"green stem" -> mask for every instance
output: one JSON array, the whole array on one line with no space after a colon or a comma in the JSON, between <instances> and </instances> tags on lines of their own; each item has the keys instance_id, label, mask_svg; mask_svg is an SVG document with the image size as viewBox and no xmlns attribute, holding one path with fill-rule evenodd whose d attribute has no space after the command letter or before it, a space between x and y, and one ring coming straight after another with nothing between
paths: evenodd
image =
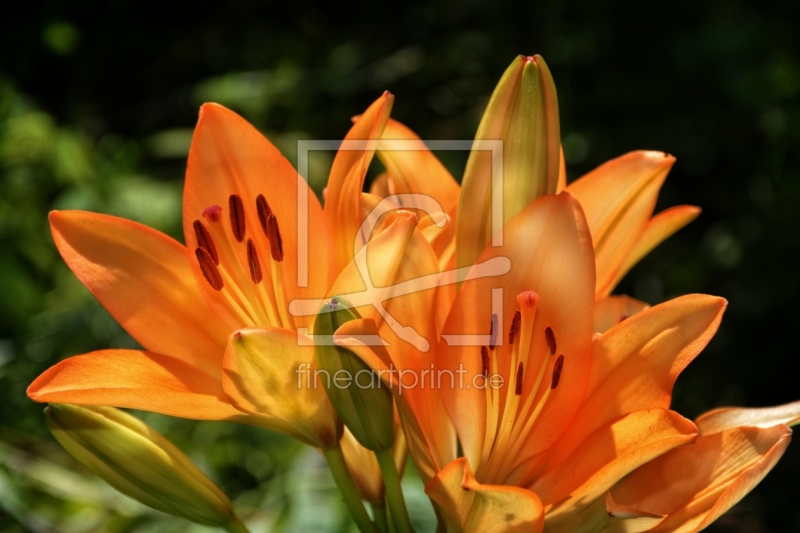
<instances>
[{"instance_id":1,"label":"green stem","mask_svg":"<svg viewBox=\"0 0 800 533\"><path fill-rule=\"evenodd\" d=\"M392 519L397 527L398 533L414 533L414 530L410 522L403 495L400 484L400 478L394 460L393 454L391 448L379 452L375 452L384 481L386 492L386 498Z\"/></svg>"},{"instance_id":2,"label":"green stem","mask_svg":"<svg viewBox=\"0 0 800 533\"><path fill-rule=\"evenodd\" d=\"M342 494L344 501L361 533L378 533L377 529L369 517L345 462L344 456L338 443L336 446L323 451L336 483Z\"/></svg>"},{"instance_id":3,"label":"green stem","mask_svg":"<svg viewBox=\"0 0 800 533\"><path fill-rule=\"evenodd\" d=\"M374 520L378 528L381 533L389 533L387 522L387 511L385 503L381 502L380 504L374 503L372 505Z\"/></svg>"}]
</instances>

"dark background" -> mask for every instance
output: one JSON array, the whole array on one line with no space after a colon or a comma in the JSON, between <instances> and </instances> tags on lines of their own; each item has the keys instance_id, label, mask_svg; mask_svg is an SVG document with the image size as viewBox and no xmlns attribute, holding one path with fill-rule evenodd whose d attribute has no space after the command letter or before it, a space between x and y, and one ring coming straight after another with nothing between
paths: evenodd
<instances>
[{"instance_id":1,"label":"dark background","mask_svg":"<svg viewBox=\"0 0 800 533\"><path fill-rule=\"evenodd\" d=\"M571 180L614 156L640 148L663 150L678 158L662 192L658 209L684 203L702 206L702 216L653 252L626 277L619 290L653 303L693 291L726 297L731 302L717 337L677 382L674 407L689 418L720 405L772 405L800 399L795 375L800 314L797 303L800 255L800 3L722 1L644 2L638 1L470 2L336 3L241 1L222 3L200 1L182 6L166 2L17 2L4 6L0 22L0 427L0 532L72 530L65 525L29 518L73 513L76 505L48 489L29 469L43 456L57 466L74 467L49 440L39 406L25 399L24 389L35 376L61 358L94 349L133 344L71 276L54 251L45 218L50 208L84 208L135 218L179 237L180 197L186 151L200 102L216 100L244 114L293 159L296 139L341 139L355 116L386 89L397 95L393 115L427 139L471 139L495 82L516 54L541 53L549 63L558 88L564 146ZM280 484L299 448L286 439L247 428L190 423L151 416L146 419L178 442L240 503L264 486ZM800 530L800 447L794 444L762 485L710 530L733 532L787 532ZM109 531L130 531L155 518L122 512L102 522ZM322 153L311 170L310 182L319 190L330 157ZM466 160L462 154L439 154L458 177ZM278 516L290 505L280 500L273 506Z\"/></svg>"}]
</instances>

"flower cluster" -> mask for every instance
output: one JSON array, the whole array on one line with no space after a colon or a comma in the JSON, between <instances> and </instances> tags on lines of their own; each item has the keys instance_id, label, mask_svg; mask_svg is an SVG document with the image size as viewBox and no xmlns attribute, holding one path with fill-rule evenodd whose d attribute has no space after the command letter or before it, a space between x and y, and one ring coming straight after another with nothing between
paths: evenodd
<instances>
[{"instance_id":1,"label":"flower cluster","mask_svg":"<svg viewBox=\"0 0 800 533\"><path fill-rule=\"evenodd\" d=\"M361 532L413 531L398 482L408 455L412 458L436 512L441 532L690 532L703 530L751 490L777 462L791 439L789 427L800 420L800 403L763 409L719 408L691 421L670 409L674 380L715 335L727 302L722 298L692 293L652 307L626 296L610 295L623 276L649 251L700 214L695 206L678 206L653 215L658 193L675 159L667 153L640 151L624 154L567 185L560 135L556 86L542 57L517 57L494 91L482 120L460 185L413 131L389 117L394 97L386 92L355 120L333 162L322 206L296 171L271 143L236 113L216 104L203 105L189 152L183 206L184 245L139 223L77 210L49 214L55 244L72 271L145 350L104 350L68 358L41 374L27 389L32 400L49 403L47 424L66 449L115 488L157 509L229 531L247 531L225 495L162 436L115 408L131 408L198 420L228 420L277 430L321 450ZM376 154L387 170L363 193L367 169Z\"/></svg>"}]
</instances>

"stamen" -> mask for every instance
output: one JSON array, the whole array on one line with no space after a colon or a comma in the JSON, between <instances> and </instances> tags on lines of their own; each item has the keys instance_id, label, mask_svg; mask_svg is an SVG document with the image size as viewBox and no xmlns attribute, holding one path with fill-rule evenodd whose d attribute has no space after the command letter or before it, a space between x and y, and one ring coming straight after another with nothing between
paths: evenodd
<instances>
[{"instance_id":1,"label":"stamen","mask_svg":"<svg viewBox=\"0 0 800 533\"><path fill-rule=\"evenodd\" d=\"M520 310L516 310L513 316L509 333L509 344L513 345L517 335L518 335L521 325L521 314Z\"/></svg>"},{"instance_id":2,"label":"stamen","mask_svg":"<svg viewBox=\"0 0 800 533\"><path fill-rule=\"evenodd\" d=\"M481 346L481 355L482 371L482 375L484 379L488 379L489 373L490 362L490 358L489 351L486 346Z\"/></svg>"},{"instance_id":3,"label":"stamen","mask_svg":"<svg viewBox=\"0 0 800 533\"><path fill-rule=\"evenodd\" d=\"M562 354L557 357L553 370L551 385L551 390L556 389L558 386L562 374L564 362L564 355Z\"/></svg>"},{"instance_id":4,"label":"stamen","mask_svg":"<svg viewBox=\"0 0 800 533\"><path fill-rule=\"evenodd\" d=\"M492 315L490 327L490 338L489 349L494 350L496 345L498 324L498 315L494 312Z\"/></svg>"},{"instance_id":5,"label":"stamen","mask_svg":"<svg viewBox=\"0 0 800 533\"><path fill-rule=\"evenodd\" d=\"M199 220L195 220L193 223L193 227L199 247L207 251L211 256L216 266L219 265L219 256L210 233L203 223Z\"/></svg>"},{"instance_id":6,"label":"stamen","mask_svg":"<svg viewBox=\"0 0 800 533\"><path fill-rule=\"evenodd\" d=\"M229 198L230 217L232 230L234 236L238 242L242 243L245 235L245 214L243 204L240 196L236 194L232 194Z\"/></svg>"},{"instance_id":7,"label":"stamen","mask_svg":"<svg viewBox=\"0 0 800 533\"><path fill-rule=\"evenodd\" d=\"M205 278L209 284L214 290L221 291L224 285L222 277L211 255L203 248L197 248L195 253L201 270Z\"/></svg>"},{"instance_id":8,"label":"stamen","mask_svg":"<svg viewBox=\"0 0 800 533\"><path fill-rule=\"evenodd\" d=\"M283 259L283 249L282 238L280 233L276 216L272 213L267 218L267 235L269 239L272 258L277 262L281 262Z\"/></svg>"},{"instance_id":9,"label":"stamen","mask_svg":"<svg viewBox=\"0 0 800 533\"><path fill-rule=\"evenodd\" d=\"M262 272L256 248L252 240L253 239L247 239L247 256L251 279L254 284L259 284L262 280Z\"/></svg>"},{"instance_id":10,"label":"stamen","mask_svg":"<svg viewBox=\"0 0 800 533\"><path fill-rule=\"evenodd\" d=\"M264 196L260 194L257 198L256 201L257 212L260 224L264 233L264 234L268 236L267 225L267 220L269 216L273 214L271 209Z\"/></svg>"},{"instance_id":11,"label":"stamen","mask_svg":"<svg viewBox=\"0 0 800 533\"><path fill-rule=\"evenodd\" d=\"M550 326L547 326L544 331L545 339L549 349L551 355L555 355L557 348L556 338L552 329Z\"/></svg>"},{"instance_id":12,"label":"stamen","mask_svg":"<svg viewBox=\"0 0 800 533\"><path fill-rule=\"evenodd\" d=\"M522 392L523 378L523 372L524 368L522 362L520 362L517 369L515 388L515 395L520 396Z\"/></svg>"},{"instance_id":13,"label":"stamen","mask_svg":"<svg viewBox=\"0 0 800 533\"><path fill-rule=\"evenodd\" d=\"M221 217L222 208L218 205L213 205L205 208L202 213L202 216L211 222L215 223L219 221Z\"/></svg>"}]
</instances>

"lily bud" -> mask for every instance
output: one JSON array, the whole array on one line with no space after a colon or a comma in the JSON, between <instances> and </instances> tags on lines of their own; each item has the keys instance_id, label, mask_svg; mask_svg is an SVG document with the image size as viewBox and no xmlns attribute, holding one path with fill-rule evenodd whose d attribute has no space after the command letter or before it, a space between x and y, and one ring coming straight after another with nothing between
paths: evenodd
<instances>
[{"instance_id":1,"label":"lily bud","mask_svg":"<svg viewBox=\"0 0 800 533\"><path fill-rule=\"evenodd\" d=\"M476 134L476 142L502 140L502 171L499 175L502 180L503 205L502 220L503 225L542 195L556 193L560 170L561 148L557 95L554 82L546 64L541 56L517 56L503 75L493 93ZM463 178L459 204L459 213L471 213L458 218L456 232L456 259L458 267L472 265L493 237L492 217L497 216L492 203L492 175L501 168L489 146L476 145L471 152Z\"/></svg>"},{"instance_id":2,"label":"lily bud","mask_svg":"<svg viewBox=\"0 0 800 533\"><path fill-rule=\"evenodd\" d=\"M314 335L319 337L321 342L316 343L315 351L321 382L331 403L344 423L359 443L367 449L378 452L391 448L395 440L393 403L391 391L384 386L376 373L355 354L349 350L333 344L332 337L342 324L361 318L344 298L335 297L323 305L323 309L317 314L314 324Z\"/></svg>"},{"instance_id":3,"label":"lily bud","mask_svg":"<svg viewBox=\"0 0 800 533\"><path fill-rule=\"evenodd\" d=\"M96 475L124 494L154 509L204 525L221 527L232 532L248 532L234 513L229 498L210 480L172 443L140 420L112 407L51 404L45 410L45 420L53 436L71 455Z\"/></svg>"}]
</instances>

